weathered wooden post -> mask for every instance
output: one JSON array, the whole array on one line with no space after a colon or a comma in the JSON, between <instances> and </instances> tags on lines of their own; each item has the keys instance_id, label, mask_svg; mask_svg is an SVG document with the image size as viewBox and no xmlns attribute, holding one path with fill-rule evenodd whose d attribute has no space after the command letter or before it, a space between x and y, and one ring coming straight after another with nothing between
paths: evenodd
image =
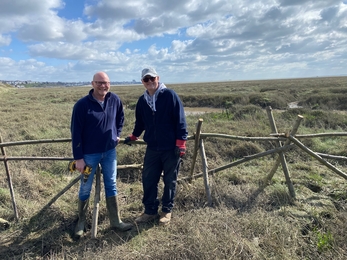
<instances>
[{"instance_id":1,"label":"weathered wooden post","mask_svg":"<svg viewBox=\"0 0 347 260\"><path fill-rule=\"evenodd\" d=\"M282 162L280 157L278 157L275 163L275 164L266 178L265 177L264 183L267 184L273 177L273 176L277 169L280 163ZM299 115L298 115L297 119L290 134L290 135L294 136L296 133L298 129L303 118L303 116ZM292 182L290 180L289 176L286 175L286 172L285 174L286 180L288 187L289 191L292 197L295 198L295 193ZM291 139L287 139L284 144L284 146L288 145L291 143Z\"/></svg>"},{"instance_id":2,"label":"weathered wooden post","mask_svg":"<svg viewBox=\"0 0 347 260\"><path fill-rule=\"evenodd\" d=\"M100 165L97 166L95 177L96 175L95 191L94 206L92 220L92 229L91 234L92 232L92 238L96 238L97 233L98 221L99 208L100 196L100 192L101 188L100 187L100 180L101 172Z\"/></svg>"},{"instance_id":3,"label":"weathered wooden post","mask_svg":"<svg viewBox=\"0 0 347 260\"><path fill-rule=\"evenodd\" d=\"M212 206L212 201L210 188L209 184L209 180L208 167L203 141L200 137L201 132L201 128L203 121L204 120L200 118L198 121L195 136L195 141L192 160L192 164L189 176L187 178L189 182L192 182L194 169L196 161L197 155L198 150L200 150L200 154L202 159L203 172L204 182L205 189L209 205L210 206Z\"/></svg>"},{"instance_id":4,"label":"weathered wooden post","mask_svg":"<svg viewBox=\"0 0 347 260\"><path fill-rule=\"evenodd\" d=\"M294 198L296 197L294 188L290 178L290 174L288 169L285 156L283 152L279 152L279 157L285 177L288 188L292 198ZM272 113L272 109L269 105L267 108L266 106L266 112L267 112L270 123L270 125L272 132L276 134L278 133L274 118ZM276 147L282 147L282 143L279 141L276 142Z\"/></svg>"},{"instance_id":5,"label":"weathered wooden post","mask_svg":"<svg viewBox=\"0 0 347 260\"><path fill-rule=\"evenodd\" d=\"M333 165L326 161L320 156L319 155L303 145L301 142L291 135L290 134L289 139L294 143L300 148L316 159L330 169L335 172L342 177L347 180L347 175L343 172L337 168L333 166Z\"/></svg>"},{"instance_id":6,"label":"weathered wooden post","mask_svg":"<svg viewBox=\"0 0 347 260\"><path fill-rule=\"evenodd\" d=\"M199 119L197 125L197 127L195 135L195 140L193 154L192 159L192 163L190 173L188 179L189 182L192 182L192 179L195 165L197 156L197 154L199 147L200 143L199 142L201 130L201 126L203 121L203 119Z\"/></svg>"},{"instance_id":7,"label":"weathered wooden post","mask_svg":"<svg viewBox=\"0 0 347 260\"><path fill-rule=\"evenodd\" d=\"M46 210L49 207L61 196L75 184L79 181L80 181L81 177L79 174L78 176L74 178L76 179L74 179L62 190L49 201L40 211L42 212Z\"/></svg>"},{"instance_id":8,"label":"weathered wooden post","mask_svg":"<svg viewBox=\"0 0 347 260\"><path fill-rule=\"evenodd\" d=\"M204 182L207 199L210 207L211 205L212 207L212 200L210 188L209 181L208 166L205 151L203 141L203 139L200 139L200 151L202 160L203 168L203 172Z\"/></svg>"},{"instance_id":9,"label":"weathered wooden post","mask_svg":"<svg viewBox=\"0 0 347 260\"><path fill-rule=\"evenodd\" d=\"M8 182L11 196L12 200L13 207L16 221L20 220L19 219L18 213L16 205L15 197L13 188L12 181L8 165L6 153L5 148L1 146L1 151L4 158L4 164ZM0 134L0 143L2 143L2 137Z\"/></svg>"}]
</instances>

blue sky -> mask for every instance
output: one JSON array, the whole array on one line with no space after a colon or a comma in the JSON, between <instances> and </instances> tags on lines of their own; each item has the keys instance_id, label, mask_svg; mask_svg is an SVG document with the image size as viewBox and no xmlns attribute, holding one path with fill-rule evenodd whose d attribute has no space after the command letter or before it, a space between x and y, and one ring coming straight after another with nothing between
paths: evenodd
<instances>
[{"instance_id":1,"label":"blue sky","mask_svg":"<svg viewBox=\"0 0 347 260\"><path fill-rule=\"evenodd\" d=\"M140 71L145 67L151 66L156 68L162 82L173 83L288 78L327 76L347 76L347 2L334 0L209 0L177 0L173 1L151 0L133 0L125 1L103 0L0 0L0 80L67 81L90 81L96 71L106 71L112 81L140 81Z\"/></svg>"}]
</instances>

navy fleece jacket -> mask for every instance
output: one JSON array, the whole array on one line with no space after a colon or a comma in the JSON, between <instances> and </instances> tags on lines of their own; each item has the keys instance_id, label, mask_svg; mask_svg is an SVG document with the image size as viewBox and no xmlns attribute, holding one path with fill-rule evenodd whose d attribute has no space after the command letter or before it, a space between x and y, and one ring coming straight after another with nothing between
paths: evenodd
<instances>
[{"instance_id":1,"label":"navy fleece jacket","mask_svg":"<svg viewBox=\"0 0 347 260\"><path fill-rule=\"evenodd\" d=\"M159 93L155 106L156 106L156 111L152 111L152 110L147 103L143 94L138 100L135 113L135 126L132 134L138 138L144 130L145 131L143 139L147 143L147 147L153 150L161 151L173 149L175 148L177 139L186 140L188 134L186 121L183 106L177 94L172 90L167 88L161 93Z\"/></svg>"},{"instance_id":2,"label":"navy fleece jacket","mask_svg":"<svg viewBox=\"0 0 347 260\"><path fill-rule=\"evenodd\" d=\"M71 123L72 146L73 156L75 160L82 159L84 154L102 153L115 148L117 144L117 139L120 135L124 124L124 114L122 102L116 94L109 92L107 94L104 101L104 108L93 98L92 94L94 90L92 88L88 95L77 101L73 108Z\"/></svg>"}]
</instances>

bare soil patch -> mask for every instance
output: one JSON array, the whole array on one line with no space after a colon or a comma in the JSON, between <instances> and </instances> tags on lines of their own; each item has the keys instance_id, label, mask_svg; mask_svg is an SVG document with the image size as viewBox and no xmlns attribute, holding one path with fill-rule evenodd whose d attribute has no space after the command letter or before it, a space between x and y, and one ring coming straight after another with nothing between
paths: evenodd
<instances>
[{"instance_id":1,"label":"bare soil patch","mask_svg":"<svg viewBox=\"0 0 347 260\"><path fill-rule=\"evenodd\" d=\"M184 108L186 115L196 115L208 113L216 112L220 112L223 110L219 108L205 107L184 107Z\"/></svg>"}]
</instances>

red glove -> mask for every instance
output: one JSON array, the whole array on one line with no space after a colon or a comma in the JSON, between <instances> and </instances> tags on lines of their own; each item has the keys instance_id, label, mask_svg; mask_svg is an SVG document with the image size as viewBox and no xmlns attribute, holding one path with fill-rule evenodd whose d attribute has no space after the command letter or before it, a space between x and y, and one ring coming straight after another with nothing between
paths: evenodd
<instances>
[{"instance_id":1,"label":"red glove","mask_svg":"<svg viewBox=\"0 0 347 260\"><path fill-rule=\"evenodd\" d=\"M132 141L134 141L138 140L138 137L137 137L132 134L130 135L129 136L125 138L124 143L125 144L132 146L131 145L129 142Z\"/></svg>"},{"instance_id":2,"label":"red glove","mask_svg":"<svg viewBox=\"0 0 347 260\"><path fill-rule=\"evenodd\" d=\"M184 140L177 139L176 142L176 151L179 156L182 157L185 155L186 149L186 141Z\"/></svg>"}]
</instances>

